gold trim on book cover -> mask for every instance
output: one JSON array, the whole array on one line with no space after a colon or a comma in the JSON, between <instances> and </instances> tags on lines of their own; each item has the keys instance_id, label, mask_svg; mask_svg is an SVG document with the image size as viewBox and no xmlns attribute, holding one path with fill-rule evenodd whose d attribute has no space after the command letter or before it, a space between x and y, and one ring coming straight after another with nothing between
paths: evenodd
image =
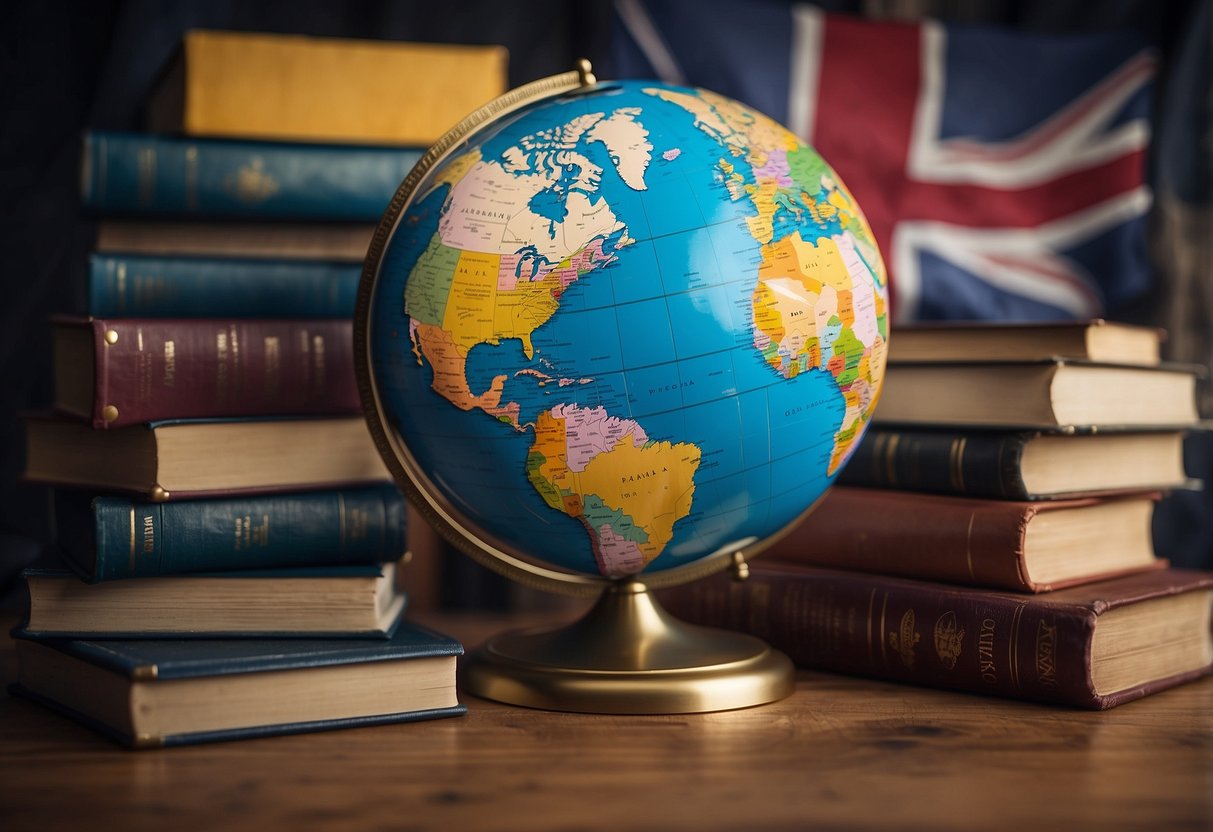
<instances>
[{"instance_id":1,"label":"gold trim on book cover","mask_svg":"<svg viewBox=\"0 0 1213 832\"><path fill-rule=\"evenodd\" d=\"M132 742L132 747L136 749L142 749L159 748L164 747L165 743L164 738L149 734L142 733L134 736Z\"/></svg>"},{"instance_id":2,"label":"gold trim on book cover","mask_svg":"<svg viewBox=\"0 0 1213 832\"><path fill-rule=\"evenodd\" d=\"M968 438L962 436L952 442L949 451L949 463L952 489L958 493L964 493L965 489L963 468L964 455Z\"/></svg>"},{"instance_id":3,"label":"gold trim on book cover","mask_svg":"<svg viewBox=\"0 0 1213 832\"><path fill-rule=\"evenodd\" d=\"M158 679L158 665L153 664L151 665L144 665L138 666L132 671L131 678L135 681L150 681Z\"/></svg>"}]
</instances>

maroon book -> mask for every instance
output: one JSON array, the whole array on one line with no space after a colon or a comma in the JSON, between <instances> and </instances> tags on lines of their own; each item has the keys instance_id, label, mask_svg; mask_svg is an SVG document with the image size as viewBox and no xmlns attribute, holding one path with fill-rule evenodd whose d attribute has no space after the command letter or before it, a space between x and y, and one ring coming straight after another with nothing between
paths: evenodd
<instances>
[{"instance_id":1,"label":"maroon book","mask_svg":"<svg viewBox=\"0 0 1213 832\"><path fill-rule=\"evenodd\" d=\"M722 574L661 592L662 601L672 613L694 623L741 630L759 636L806 667L934 687L1098 709L1108 708L1209 673L1213 660L1213 632L1210 628L1213 573L1170 569L1152 571L1039 595L1016 594L761 561L752 564L749 580L739 583Z\"/></svg>"},{"instance_id":2,"label":"maroon book","mask_svg":"<svg viewBox=\"0 0 1213 832\"><path fill-rule=\"evenodd\" d=\"M1042 592L1167 565L1154 554L1151 532L1152 511L1159 494L1147 493L1115 497L1025 502L967 498L882 489L834 487L819 505L766 551L781 561L1026 592Z\"/></svg>"},{"instance_id":3,"label":"maroon book","mask_svg":"<svg viewBox=\"0 0 1213 832\"><path fill-rule=\"evenodd\" d=\"M348 320L101 319L60 317L53 320L57 411L85 419L99 429L166 419L287 415L352 414L360 411L352 354L352 322Z\"/></svg>"}]
</instances>

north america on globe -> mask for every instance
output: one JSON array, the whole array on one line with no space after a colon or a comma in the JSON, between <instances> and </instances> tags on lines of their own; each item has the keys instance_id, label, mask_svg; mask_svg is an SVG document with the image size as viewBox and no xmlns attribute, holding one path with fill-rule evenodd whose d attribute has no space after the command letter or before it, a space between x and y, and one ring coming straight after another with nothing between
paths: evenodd
<instances>
[{"instance_id":1,"label":"north america on globe","mask_svg":"<svg viewBox=\"0 0 1213 832\"><path fill-rule=\"evenodd\" d=\"M499 541L559 567L614 577L683 565L741 541L766 538L797 518L821 495L853 450L878 400L888 340L886 274L872 235L851 195L817 153L780 125L732 100L704 91L647 82L621 82L593 94L549 101L475 136L424 179L385 253L382 292L398 294L377 333L383 350L397 356L379 384L404 441L449 501Z\"/></svg>"}]
</instances>

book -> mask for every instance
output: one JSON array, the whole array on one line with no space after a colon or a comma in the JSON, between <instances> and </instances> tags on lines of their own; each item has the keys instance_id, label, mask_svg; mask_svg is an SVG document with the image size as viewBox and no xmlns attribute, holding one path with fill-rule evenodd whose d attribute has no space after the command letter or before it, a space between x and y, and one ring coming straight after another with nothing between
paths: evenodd
<instances>
[{"instance_id":1,"label":"book","mask_svg":"<svg viewBox=\"0 0 1213 832\"><path fill-rule=\"evenodd\" d=\"M224 636L267 637L303 636L385 638L391 634L406 603L405 595L396 588L396 563L252 570L141 578L89 584L69 570L27 569L24 574L29 594L29 616L24 628L32 634L47 636L94 636L107 638L206 637Z\"/></svg>"},{"instance_id":2,"label":"book","mask_svg":"<svg viewBox=\"0 0 1213 832\"><path fill-rule=\"evenodd\" d=\"M140 495L155 501L230 494L315 489L385 481L391 479L361 417L268 419L186 419L162 421L101 431L69 419L32 414L25 419L26 445L26 480L99 491L116 491Z\"/></svg>"},{"instance_id":3,"label":"book","mask_svg":"<svg viewBox=\"0 0 1213 832\"><path fill-rule=\"evenodd\" d=\"M1159 365L1164 331L1156 328L1095 319L1084 321L1064 322L1014 323L992 322L911 324L897 327L895 337L890 343L889 363L918 362L961 362L1012 361L1025 362L1058 358L1117 364L1151 366Z\"/></svg>"},{"instance_id":4,"label":"book","mask_svg":"<svg viewBox=\"0 0 1213 832\"><path fill-rule=\"evenodd\" d=\"M899 364L888 368L873 420L880 424L1029 428L1078 430L1102 427L1170 428L1191 426L1198 421L1195 398L1196 372L1191 368L1174 366L1150 368L1058 361L1030 363L942 364Z\"/></svg>"},{"instance_id":5,"label":"book","mask_svg":"<svg viewBox=\"0 0 1213 832\"><path fill-rule=\"evenodd\" d=\"M838 478L839 484L912 490L997 499L1042 500L1061 496L1139 490L1164 490L1182 487L1187 483L1183 457L1184 432L1178 431L1085 433L1075 434L1027 431L916 429L874 425L867 431Z\"/></svg>"},{"instance_id":6,"label":"book","mask_svg":"<svg viewBox=\"0 0 1213 832\"><path fill-rule=\"evenodd\" d=\"M178 138L144 133L94 131L84 134L80 196L84 208L102 214L190 218L310 219L315 220L378 222L404 178L421 157L425 149Z\"/></svg>"},{"instance_id":7,"label":"book","mask_svg":"<svg viewBox=\"0 0 1213 832\"><path fill-rule=\"evenodd\" d=\"M14 692L40 702L132 747L146 748L403 722L466 714L455 687L456 657L463 652L457 640L404 620L390 639L381 641L320 639L128 640L43 639L20 631L14 633L19 670Z\"/></svg>"},{"instance_id":8,"label":"book","mask_svg":"<svg viewBox=\"0 0 1213 832\"><path fill-rule=\"evenodd\" d=\"M180 49L153 89L147 104L147 125L152 132L207 136L299 141L370 143L428 146L474 110L506 92L508 51L500 46L408 43L224 31L195 30L185 33Z\"/></svg>"},{"instance_id":9,"label":"book","mask_svg":"<svg viewBox=\"0 0 1213 832\"><path fill-rule=\"evenodd\" d=\"M99 252L150 255L280 259L362 263L376 226L362 223L318 223L189 221L106 219L98 223L95 250Z\"/></svg>"},{"instance_id":10,"label":"book","mask_svg":"<svg viewBox=\"0 0 1213 832\"><path fill-rule=\"evenodd\" d=\"M155 318L194 317L263 318L352 318L362 264L356 263L292 260L251 259L95 253L89 256L88 281L88 314L99 317L134 317Z\"/></svg>"},{"instance_id":11,"label":"book","mask_svg":"<svg viewBox=\"0 0 1213 832\"><path fill-rule=\"evenodd\" d=\"M782 561L1025 592L1044 592L1115 575L1164 566L1152 547L1151 524L1157 493L1103 499L1089 498L1027 502L975 499L901 491L834 486L816 508L767 548L768 555Z\"/></svg>"},{"instance_id":12,"label":"book","mask_svg":"<svg viewBox=\"0 0 1213 832\"><path fill-rule=\"evenodd\" d=\"M1210 613L1213 602L1213 573L1178 570L1157 570L1039 595L1023 595L883 576L812 568L760 559L750 564L750 578L740 583L722 574L660 593L669 612L697 624L729 627L757 635L804 667L934 687L1104 710L1208 673L1213 662L1213 634Z\"/></svg>"},{"instance_id":13,"label":"book","mask_svg":"<svg viewBox=\"0 0 1213 832\"><path fill-rule=\"evenodd\" d=\"M404 500L394 486L385 484L371 487L154 503L115 496L61 489L55 493L54 519L59 535L57 543L70 566L88 582L200 572L318 565L369 564L399 560L406 549Z\"/></svg>"},{"instance_id":14,"label":"book","mask_svg":"<svg viewBox=\"0 0 1213 832\"><path fill-rule=\"evenodd\" d=\"M350 414L362 411L354 374L352 322L347 319L257 320L186 318L174 319L56 317L52 322L55 410L87 421L96 429L107 429L162 419L275 415Z\"/></svg>"}]
</instances>

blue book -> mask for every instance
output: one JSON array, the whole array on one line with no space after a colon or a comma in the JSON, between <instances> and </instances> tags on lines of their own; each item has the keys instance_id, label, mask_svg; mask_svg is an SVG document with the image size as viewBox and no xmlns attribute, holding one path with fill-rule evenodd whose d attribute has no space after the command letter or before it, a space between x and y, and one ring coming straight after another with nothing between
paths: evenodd
<instances>
[{"instance_id":1,"label":"blue book","mask_svg":"<svg viewBox=\"0 0 1213 832\"><path fill-rule=\"evenodd\" d=\"M205 218L298 219L345 221L378 221L403 180L425 151L421 149L178 138L153 134L94 131L84 135L81 183L83 207L91 211L111 215Z\"/></svg>"},{"instance_id":2,"label":"blue book","mask_svg":"<svg viewBox=\"0 0 1213 832\"><path fill-rule=\"evenodd\" d=\"M362 264L300 260L273 260L171 256L150 256L116 253L90 255L88 313L98 317L139 317L292 318L351 317L353 313Z\"/></svg>"},{"instance_id":3,"label":"blue book","mask_svg":"<svg viewBox=\"0 0 1213 832\"><path fill-rule=\"evenodd\" d=\"M24 571L29 595L29 613L25 628L29 633L47 637L162 638L272 637L277 638L390 638L406 604L406 595L396 587L396 563L220 572L128 579L88 585L70 570L32 569Z\"/></svg>"},{"instance_id":4,"label":"blue book","mask_svg":"<svg viewBox=\"0 0 1213 832\"><path fill-rule=\"evenodd\" d=\"M100 496L72 490L56 490L55 517L59 545L72 567L89 583L120 579L215 571L378 563L400 560L406 549L404 500L394 485L385 483L368 487L154 503L113 495Z\"/></svg>"},{"instance_id":5,"label":"blue book","mask_svg":"<svg viewBox=\"0 0 1213 832\"><path fill-rule=\"evenodd\" d=\"M44 639L22 631L14 632L19 671L13 692L36 700L132 747L146 748L422 720L464 714L467 707L458 703L455 684L456 658L464 652L456 640L411 622L402 622L390 639L378 642L330 640L162 640L148 641Z\"/></svg>"}]
</instances>

